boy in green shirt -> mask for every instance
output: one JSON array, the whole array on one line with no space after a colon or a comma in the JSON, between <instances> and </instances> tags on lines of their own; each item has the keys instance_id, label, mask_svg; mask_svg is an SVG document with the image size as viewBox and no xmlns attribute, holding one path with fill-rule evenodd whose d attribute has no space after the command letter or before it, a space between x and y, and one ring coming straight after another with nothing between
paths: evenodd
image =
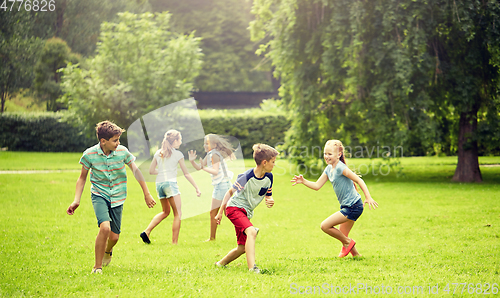
<instances>
[{"instance_id":1,"label":"boy in green shirt","mask_svg":"<svg viewBox=\"0 0 500 298\"><path fill-rule=\"evenodd\" d=\"M99 231L95 243L95 264L91 273L102 273L102 266L110 263L112 255L112 250L119 238L123 206L127 193L127 178L125 165L129 166L143 191L147 206L151 208L156 204L147 187L144 177L134 162L135 158L126 147L120 145L119 138L125 130L110 121L104 121L96 124L96 133L99 143L85 150L80 161L82 165L81 174L77 181L74 200L67 210L67 215L73 215L80 204L81 197L90 168L91 194L92 202L98 223Z\"/></svg>"}]
</instances>

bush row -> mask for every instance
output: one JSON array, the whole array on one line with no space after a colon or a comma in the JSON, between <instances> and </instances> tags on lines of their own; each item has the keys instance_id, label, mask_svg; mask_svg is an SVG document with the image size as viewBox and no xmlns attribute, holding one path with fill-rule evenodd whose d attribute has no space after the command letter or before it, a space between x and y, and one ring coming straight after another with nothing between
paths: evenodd
<instances>
[{"instance_id":1,"label":"bush row","mask_svg":"<svg viewBox=\"0 0 500 298\"><path fill-rule=\"evenodd\" d=\"M65 152L82 152L86 148L96 143L95 136L89 136L91 129L86 125L81 125L70 124L68 114L64 112L50 113L51 112L39 113L17 114L5 113L0 115L0 147L7 147L11 151ZM259 109L248 109L246 110L200 110L199 113L205 134L212 133L235 137L239 140L244 155L247 159L252 156L252 145L256 143L264 143L274 146L284 141L284 133L289 128L290 122L283 113L265 112ZM124 138L124 145L126 145L126 138Z\"/></svg>"},{"instance_id":2,"label":"bush row","mask_svg":"<svg viewBox=\"0 0 500 298\"><path fill-rule=\"evenodd\" d=\"M11 151L26 151L49 152L74 152L81 151L91 144L96 142L85 136L83 127L76 127L68 123L64 113L59 112L55 113L51 112L37 113L3 113L0 117L0 147L4 148L6 147Z\"/></svg>"},{"instance_id":3,"label":"bush row","mask_svg":"<svg viewBox=\"0 0 500 298\"><path fill-rule=\"evenodd\" d=\"M259 109L248 109L236 111L232 110L216 111L211 112L206 110L200 112L200 118L206 134L212 133L236 137L239 141L245 158L251 158L253 151L252 146L257 143L264 143L274 147L283 142L285 133L290 128L290 122L284 113L265 112Z\"/></svg>"}]
</instances>

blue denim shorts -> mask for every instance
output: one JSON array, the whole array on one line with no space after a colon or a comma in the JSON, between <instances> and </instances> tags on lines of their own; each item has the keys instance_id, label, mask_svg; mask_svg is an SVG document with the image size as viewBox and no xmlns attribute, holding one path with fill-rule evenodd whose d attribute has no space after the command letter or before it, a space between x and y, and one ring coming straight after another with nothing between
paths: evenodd
<instances>
[{"instance_id":1,"label":"blue denim shorts","mask_svg":"<svg viewBox=\"0 0 500 298\"><path fill-rule=\"evenodd\" d=\"M121 223L122 217L123 205L111 208L111 203L105 199L100 196L93 194L91 194L92 203L96 217L98 222L98 227L102 222L109 221L111 230L111 231L119 235L121 231Z\"/></svg>"},{"instance_id":2,"label":"blue denim shorts","mask_svg":"<svg viewBox=\"0 0 500 298\"><path fill-rule=\"evenodd\" d=\"M164 199L175 196L180 194L180 192L177 185L177 182L171 182L168 181L164 182L157 182L156 184L156 188L159 199Z\"/></svg>"},{"instance_id":3,"label":"blue denim shorts","mask_svg":"<svg viewBox=\"0 0 500 298\"><path fill-rule=\"evenodd\" d=\"M350 220L356 221L361 215L362 214L364 209L362 200L360 198L359 200L355 202L352 206L348 207L344 205L341 205L341 209L340 212Z\"/></svg>"},{"instance_id":4,"label":"blue denim shorts","mask_svg":"<svg viewBox=\"0 0 500 298\"><path fill-rule=\"evenodd\" d=\"M214 187L212 195L212 198L222 201L226 193L231 187L231 182L229 181L223 181L215 185L213 185Z\"/></svg>"}]
</instances>

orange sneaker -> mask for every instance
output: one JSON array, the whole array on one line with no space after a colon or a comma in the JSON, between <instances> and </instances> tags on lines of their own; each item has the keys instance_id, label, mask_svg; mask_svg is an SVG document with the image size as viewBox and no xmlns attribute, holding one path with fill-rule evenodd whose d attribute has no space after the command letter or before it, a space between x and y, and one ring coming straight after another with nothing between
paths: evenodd
<instances>
[{"instance_id":1,"label":"orange sneaker","mask_svg":"<svg viewBox=\"0 0 500 298\"><path fill-rule=\"evenodd\" d=\"M338 257L341 258L342 258L348 255L349 254L356 243L355 242L352 238L351 241L348 247L347 248L343 246L342 245L342 249Z\"/></svg>"}]
</instances>

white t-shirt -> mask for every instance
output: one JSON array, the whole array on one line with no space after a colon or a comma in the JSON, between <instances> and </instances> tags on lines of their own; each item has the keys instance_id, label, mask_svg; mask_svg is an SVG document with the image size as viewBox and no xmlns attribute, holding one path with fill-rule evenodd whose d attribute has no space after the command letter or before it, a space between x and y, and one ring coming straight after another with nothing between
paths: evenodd
<instances>
[{"instance_id":1,"label":"white t-shirt","mask_svg":"<svg viewBox=\"0 0 500 298\"><path fill-rule=\"evenodd\" d=\"M157 183L162 182L177 182L176 178L177 176L177 167L179 160L184 158L183 153L173 148L170 158L163 157L165 158L160 157L160 149L155 153L154 157L157 163L158 173L156 180Z\"/></svg>"}]
</instances>

